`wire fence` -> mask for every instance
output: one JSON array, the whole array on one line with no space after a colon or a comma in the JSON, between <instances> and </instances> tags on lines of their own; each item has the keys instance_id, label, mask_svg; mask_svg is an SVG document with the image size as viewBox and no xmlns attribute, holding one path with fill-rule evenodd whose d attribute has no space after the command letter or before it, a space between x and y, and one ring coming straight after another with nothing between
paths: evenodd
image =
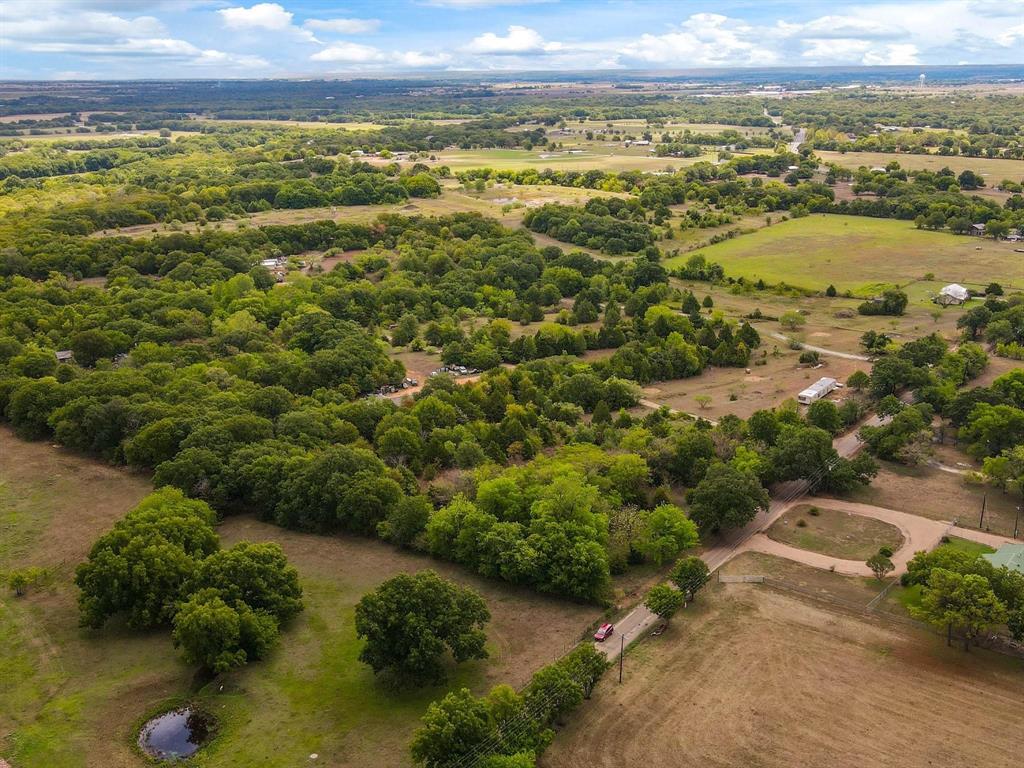
<instances>
[{"instance_id":1,"label":"wire fence","mask_svg":"<svg viewBox=\"0 0 1024 768\"><path fill-rule=\"evenodd\" d=\"M780 591L799 595L864 617L877 618L890 623L927 632L934 635L947 637L947 631L904 614L896 613L885 608L885 598L900 581L896 578L867 604L857 602L788 582L773 578L766 577L762 584ZM1001 654L1024 659L1024 643L1015 640L1006 633L989 631L972 639L971 644ZM962 642L963 637L952 636Z\"/></svg>"}]
</instances>

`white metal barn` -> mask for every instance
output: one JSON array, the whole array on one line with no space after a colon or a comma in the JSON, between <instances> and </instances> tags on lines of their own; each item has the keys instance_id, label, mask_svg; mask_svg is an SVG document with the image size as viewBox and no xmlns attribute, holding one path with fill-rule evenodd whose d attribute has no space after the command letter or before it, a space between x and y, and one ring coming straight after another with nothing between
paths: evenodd
<instances>
[{"instance_id":1,"label":"white metal barn","mask_svg":"<svg viewBox=\"0 0 1024 768\"><path fill-rule=\"evenodd\" d=\"M839 387L838 383L836 379L828 377L823 377L809 387L800 392L797 397L798 402L805 405L810 404L826 396Z\"/></svg>"},{"instance_id":2,"label":"white metal barn","mask_svg":"<svg viewBox=\"0 0 1024 768\"><path fill-rule=\"evenodd\" d=\"M970 293L968 289L961 285L953 283L941 289L937 303L948 304L964 304L970 297Z\"/></svg>"}]
</instances>

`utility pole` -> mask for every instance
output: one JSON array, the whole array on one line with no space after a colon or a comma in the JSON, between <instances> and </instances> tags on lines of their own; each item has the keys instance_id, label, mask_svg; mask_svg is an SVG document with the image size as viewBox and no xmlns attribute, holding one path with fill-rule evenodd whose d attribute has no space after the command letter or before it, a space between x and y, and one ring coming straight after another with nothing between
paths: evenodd
<instances>
[{"instance_id":1,"label":"utility pole","mask_svg":"<svg viewBox=\"0 0 1024 768\"><path fill-rule=\"evenodd\" d=\"M624 635L620 635L620 646L619 669L619 676L618 681L621 685L623 676L623 668L624 646Z\"/></svg>"},{"instance_id":2,"label":"utility pole","mask_svg":"<svg viewBox=\"0 0 1024 768\"><path fill-rule=\"evenodd\" d=\"M1019 520L1021 511L1021 507L1019 504L1016 508L1016 512L1015 521L1014 527L1013 538L1018 538Z\"/></svg>"},{"instance_id":3,"label":"utility pole","mask_svg":"<svg viewBox=\"0 0 1024 768\"><path fill-rule=\"evenodd\" d=\"M983 496L983 501L981 509L981 514L979 522L979 529L983 529L983 522L986 508L987 496L987 490Z\"/></svg>"}]
</instances>

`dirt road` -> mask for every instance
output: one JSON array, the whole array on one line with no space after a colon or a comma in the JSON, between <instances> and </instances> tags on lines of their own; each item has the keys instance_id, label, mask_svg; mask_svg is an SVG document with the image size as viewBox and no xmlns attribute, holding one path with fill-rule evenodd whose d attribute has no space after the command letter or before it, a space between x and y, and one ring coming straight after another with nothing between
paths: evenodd
<instances>
[{"instance_id":1,"label":"dirt road","mask_svg":"<svg viewBox=\"0 0 1024 768\"><path fill-rule=\"evenodd\" d=\"M742 528L732 532L727 538L716 546L705 551L702 556L710 571L714 572L744 549L744 545L753 537L766 529L796 502L804 497L809 490L805 481L792 481L776 485L774 495L767 511L758 514L752 521ZM616 623L616 635L610 640L595 645L612 659L621 649L635 641L659 622L658 616L641 604ZM885 418L873 414L854 429L834 439L833 446L841 457L848 458L857 453L863 446L857 435L859 428L865 425L878 426Z\"/></svg>"},{"instance_id":2,"label":"dirt road","mask_svg":"<svg viewBox=\"0 0 1024 768\"><path fill-rule=\"evenodd\" d=\"M864 355L852 353L843 352L822 347L808 344L798 341L802 349L819 353L823 355L836 357L849 360L869 362L870 358ZM778 332L770 332L771 337L788 343L794 341L792 338Z\"/></svg>"}]
</instances>

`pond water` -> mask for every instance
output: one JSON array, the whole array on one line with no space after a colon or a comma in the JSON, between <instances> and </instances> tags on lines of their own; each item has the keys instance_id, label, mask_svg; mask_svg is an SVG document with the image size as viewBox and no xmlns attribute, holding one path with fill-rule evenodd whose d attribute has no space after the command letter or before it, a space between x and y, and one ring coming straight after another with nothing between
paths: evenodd
<instances>
[{"instance_id":1,"label":"pond water","mask_svg":"<svg viewBox=\"0 0 1024 768\"><path fill-rule=\"evenodd\" d=\"M202 745L209 735L210 725L208 718L189 707L184 707L158 716L147 722L141 730L138 742L141 749L149 756L164 760L175 760L193 755Z\"/></svg>"}]
</instances>

